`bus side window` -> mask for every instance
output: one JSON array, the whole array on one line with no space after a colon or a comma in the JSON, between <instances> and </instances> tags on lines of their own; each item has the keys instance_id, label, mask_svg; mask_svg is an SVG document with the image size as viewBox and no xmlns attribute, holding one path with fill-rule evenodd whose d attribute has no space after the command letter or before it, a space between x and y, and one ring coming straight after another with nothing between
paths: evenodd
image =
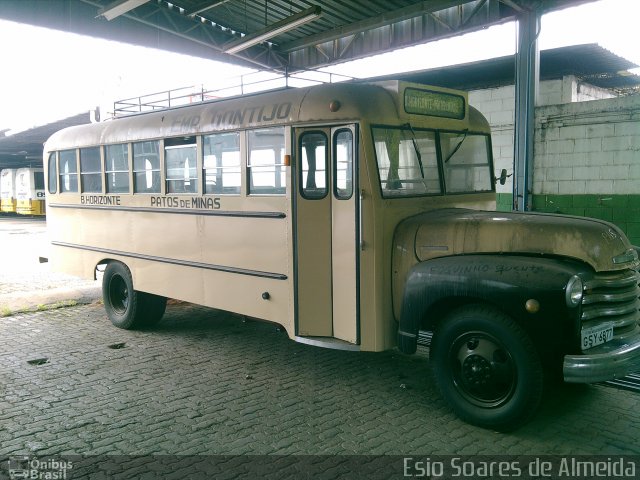
<instances>
[{"instance_id":1,"label":"bus side window","mask_svg":"<svg viewBox=\"0 0 640 480\"><path fill-rule=\"evenodd\" d=\"M48 161L48 190L51 195L57 193L57 173L56 152L52 152L54 153L50 153Z\"/></svg>"},{"instance_id":2,"label":"bus side window","mask_svg":"<svg viewBox=\"0 0 640 480\"><path fill-rule=\"evenodd\" d=\"M284 164L284 158L285 136L284 127L276 127L268 129L252 130L247 132L249 159L248 157L249 194L271 194L284 195L286 191L286 168Z\"/></svg>"},{"instance_id":3,"label":"bus side window","mask_svg":"<svg viewBox=\"0 0 640 480\"><path fill-rule=\"evenodd\" d=\"M34 188L36 191L40 190L40 191L44 190L44 173L41 171L35 171L34 174Z\"/></svg>"},{"instance_id":4,"label":"bus side window","mask_svg":"<svg viewBox=\"0 0 640 480\"><path fill-rule=\"evenodd\" d=\"M490 191L492 187L489 166L489 137L482 135L471 135L464 132L457 133L441 133L441 140L442 155L444 159L444 174L447 193L464 193Z\"/></svg>"},{"instance_id":5,"label":"bus side window","mask_svg":"<svg viewBox=\"0 0 640 480\"><path fill-rule=\"evenodd\" d=\"M337 199L346 200L352 197L353 191L353 134L350 130L340 130L334 134L333 145L334 153L334 194Z\"/></svg>"},{"instance_id":6,"label":"bus side window","mask_svg":"<svg viewBox=\"0 0 640 480\"><path fill-rule=\"evenodd\" d=\"M105 158L106 184L106 189L107 193L129 193L129 173L128 144L117 144L115 145L109 145L105 147Z\"/></svg>"},{"instance_id":7,"label":"bus side window","mask_svg":"<svg viewBox=\"0 0 640 480\"><path fill-rule=\"evenodd\" d=\"M60 192L78 192L77 162L75 150L68 150L59 152L60 168Z\"/></svg>"},{"instance_id":8,"label":"bus side window","mask_svg":"<svg viewBox=\"0 0 640 480\"><path fill-rule=\"evenodd\" d=\"M165 139L166 188L167 193L197 193L196 143L195 137Z\"/></svg>"},{"instance_id":9,"label":"bus side window","mask_svg":"<svg viewBox=\"0 0 640 480\"><path fill-rule=\"evenodd\" d=\"M203 136L203 160L204 194L240 194L241 190L240 134L236 132L231 133L226 133Z\"/></svg>"},{"instance_id":10,"label":"bus side window","mask_svg":"<svg viewBox=\"0 0 640 480\"><path fill-rule=\"evenodd\" d=\"M309 199L320 199L325 197L327 193L327 138L323 132L304 132L300 139L300 152L301 164L300 173L301 177L300 182L302 197Z\"/></svg>"},{"instance_id":11,"label":"bus side window","mask_svg":"<svg viewBox=\"0 0 640 480\"><path fill-rule=\"evenodd\" d=\"M383 197L387 198L434 194L441 194L442 192L437 159L436 136L433 131L408 128L382 127L373 127L372 130Z\"/></svg>"},{"instance_id":12,"label":"bus side window","mask_svg":"<svg viewBox=\"0 0 640 480\"><path fill-rule=\"evenodd\" d=\"M159 141L147 141L145 142L138 142L133 144L133 149L134 193L160 193L161 189L160 178L160 166L159 145Z\"/></svg>"},{"instance_id":13,"label":"bus side window","mask_svg":"<svg viewBox=\"0 0 640 480\"><path fill-rule=\"evenodd\" d=\"M101 166L100 151L99 147L93 147L89 148L84 148L80 149L80 160L81 188L82 192L98 193L102 193L102 170Z\"/></svg>"}]
</instances>

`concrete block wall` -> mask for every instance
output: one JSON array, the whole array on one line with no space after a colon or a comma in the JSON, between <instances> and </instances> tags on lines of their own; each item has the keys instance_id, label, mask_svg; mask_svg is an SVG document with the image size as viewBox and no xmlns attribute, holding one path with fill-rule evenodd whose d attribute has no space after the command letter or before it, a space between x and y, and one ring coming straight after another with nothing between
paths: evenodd
<instances>
[{"instance_id":1,"label":"concrete block wall","mask_svg":"<svg viewBox=\"0 0 640 480\"><path fill-rule=\"evenodd\" d=\"M492 134L492 144L494 156L494 167L497 174L504 168L511 173L513 169L514 145L515 86L511 85L502 87L473 91L469 91L469 104L478 109L488 120L491 126ZM498 185L499 200L505 194L511 194L512 187L509 181L504 186Z\"/></svg>"},{"instance_id":2,"label":"concrete block wall","mask_svg":"<svg viewBox=\"0 0 640 480\"><path fill-rule=\"evenodd\" d=\"M603 219L615 223L627 233L632 243L640 245L640 95L542 107L536 108L536 134L534 150L533 191L533 210L564 213Z\"/></svg>"},{"instance_id":3,"label":"concrete block wall","mask_svg":"<svg viewBox=\"0 0 640 480\"><path fill-rule=\"evenodd\" d=\"M579 82L572 76L540 83L539 105L536 109L536 131L534 156L532 210L557 212L605 219L614 222L623 229L634 243L640 245L640 96L612 98L609 92ZM469 92L470 103L487 116L492 127L495 168L497 173L504 167L511 173L513 168L513 138L514 86ZM512 210L512 185L510 181L504 186L498 186L498 210ZM603 100L584 101L603 97ZM498 111L500 104L504 110Z\"/></svg>"}]
</instances>

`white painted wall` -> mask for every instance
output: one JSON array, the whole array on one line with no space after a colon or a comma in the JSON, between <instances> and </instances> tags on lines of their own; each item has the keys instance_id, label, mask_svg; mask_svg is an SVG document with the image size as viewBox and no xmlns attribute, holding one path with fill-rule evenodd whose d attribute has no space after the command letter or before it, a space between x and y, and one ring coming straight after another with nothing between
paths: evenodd
<instances>
[{"instance_id":1,"label":"white painted wall","mask_svg":"<svg viewBox=\"0 0 640 480\"><path fill-rule=\"evenodd\" d=\"M536 108L536 131L534 151L534 194L640 194L640 95L617 98L541 107Z\"/></svg>"},{"instance_id":2,"label":"white painted wall","mask_svg":"<svg viewBox=\"0 0 640 480\"><path fill-rule=\"evenodd\" d=\"M534 194L627 193L640 193L640 96L613 98L612 94L603 89L579 82L574 76L566 76L562 80L540 81L538 103L536 110L536 130L533 179ZM515 86L469 91L469 102L487 117L492 128L495 168L497 174L505 167L510 174L513 169L514 137ZM511 177L505 186L497 185L498 193L512 193Z\"/></svg>"}]
</instances>

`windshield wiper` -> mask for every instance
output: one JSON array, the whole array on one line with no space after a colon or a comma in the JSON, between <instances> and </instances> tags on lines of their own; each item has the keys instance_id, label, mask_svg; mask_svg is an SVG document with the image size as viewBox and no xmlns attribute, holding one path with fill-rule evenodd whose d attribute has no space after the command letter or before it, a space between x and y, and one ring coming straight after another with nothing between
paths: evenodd
<instances>
[{"instance_id":1,"label":"windshield wiper","mask_svg":"<svg viewBox=\"0 0 640 480\"><path fill-rule=\"evenodd\" d=\"M450 153L445 160L444 163L447 163L460 148L462 144L467 137L468 132L468 128L463 131L464 132L464 136L456 146Z\"/></svg>"},{"instance_id":2,"label":"windshield wiper","mask_svg":"<svg viewBox=\"0 0 640 480\"><path fill-rule=\"evenodd\" d=\"M424 169L421 155L417 142L415 133L410 123L406 123L404 126L408 127L411 132L412 136L412 141L418 162L421 175L421 176L424 180Z\"/></svg>"}]
</instances>

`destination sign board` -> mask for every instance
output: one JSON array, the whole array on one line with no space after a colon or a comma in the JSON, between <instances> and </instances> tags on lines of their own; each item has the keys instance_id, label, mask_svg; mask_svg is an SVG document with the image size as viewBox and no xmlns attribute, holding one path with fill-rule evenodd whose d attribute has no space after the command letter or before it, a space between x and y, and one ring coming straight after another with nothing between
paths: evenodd
<instances>
[{"instance_id":1,"label":"destination sign board","mask_svg":"<svg viewBox=\"0 0 640 480\"><path fill-rule=\"evenodd\" d=\"M442 92L412 88L406 88L404 92L404 108L407 113L412 114L435 116L460 120L465 119L465 100L463 96Z\"/></svg>"}]
</instances>

